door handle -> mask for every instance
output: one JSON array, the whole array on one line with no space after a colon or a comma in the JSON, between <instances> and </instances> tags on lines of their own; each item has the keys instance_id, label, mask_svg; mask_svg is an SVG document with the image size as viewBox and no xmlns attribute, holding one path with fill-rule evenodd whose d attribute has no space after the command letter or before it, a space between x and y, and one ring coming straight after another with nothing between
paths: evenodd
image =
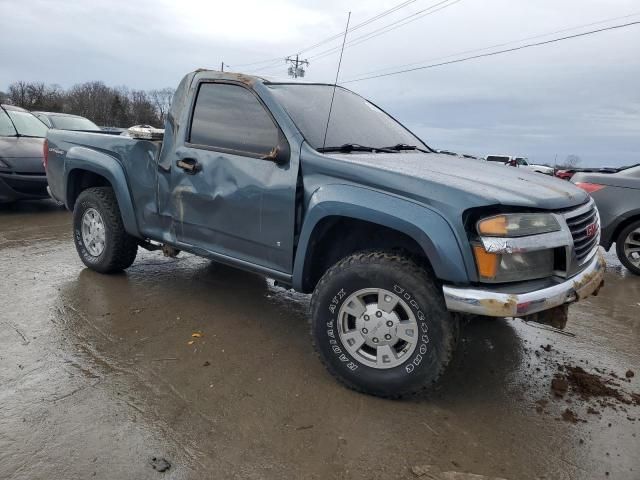
<instances>
[{"instance_id":1,"label":"door handle","mask_svg":"<svg viewBox=\"0 0 640 480\"><path fill-rule=\"evenodd\" d=\"M176 165L187 173L190 174L194 174L198 172L202 169L201 165L195 159L191 158L186 158L184 159L177 160Z\"/></svg>"}]
</instances>

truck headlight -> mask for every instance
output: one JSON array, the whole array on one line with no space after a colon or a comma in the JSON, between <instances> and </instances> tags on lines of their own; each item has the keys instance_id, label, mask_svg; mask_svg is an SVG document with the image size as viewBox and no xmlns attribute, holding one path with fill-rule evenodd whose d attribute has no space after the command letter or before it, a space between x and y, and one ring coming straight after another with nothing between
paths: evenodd
<instances>
[{"instance_id":1,"label":"truck headlight","mask_svg":"<svg viewBox=\"0 0 640 480\"><path fill-rule=\"evenodd\" d=\"M547 277L553 275L554 267L554 253L553 249L548 249L529 252L507 253L500 254L487 252L482 245L474 245L473 249L480 280L484 282L498 283L523 281Z\"/></svg>"},{"instance_id":2,"label":"truck headlight","mask_svg":"<svg viewBox=\"0 0 640 480\"><path fill-rule=\"evenodd\" d=\"M534 235L558 231L561 229L560 225L553 214L543 213L524 213L522 214L505 214L489 217L478 221L477 226L478 233L483 236L506 237L517 237Z\"/></svg>"},{"instance_id":3,"label":"truck headlight","mask_svg":"<svg viewBox=\"0 0 640 480\"><path fill-rule=\"evenodd\" d=\"M524 281L552 276L554 269L554 249L555 245L535 250L517 248L518 240L511 240L510 243L515 244L515 248L503 249L498 253L486 251L482 245L477 244L473 246L474 255L479 275L481 281L495 283ZM497 237L517 239L519 237L531 236L559 231L561 227L555 216L548 213L523 213L521 214L503 214L490 217L479 220L476 225L478 234L484 237Z\"/></svg>"}]
</instances>

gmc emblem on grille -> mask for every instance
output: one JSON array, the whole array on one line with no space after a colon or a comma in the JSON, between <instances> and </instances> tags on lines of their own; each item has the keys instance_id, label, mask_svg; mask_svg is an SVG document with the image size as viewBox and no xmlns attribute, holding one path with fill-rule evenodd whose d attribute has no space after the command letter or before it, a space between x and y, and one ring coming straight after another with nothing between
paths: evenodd
<instances>
[{"instance_id":1,"label":"gmc emblem on grille","mask_svg":"<svg viewBox=\"0 0 640 480\"><path fill-rule=\"evenodd\" d=\"M592 237L597 234L598 229L598 227L597 223L594 222L586 227L586 236L588 237Z\"/></svg>"}]
</instances>

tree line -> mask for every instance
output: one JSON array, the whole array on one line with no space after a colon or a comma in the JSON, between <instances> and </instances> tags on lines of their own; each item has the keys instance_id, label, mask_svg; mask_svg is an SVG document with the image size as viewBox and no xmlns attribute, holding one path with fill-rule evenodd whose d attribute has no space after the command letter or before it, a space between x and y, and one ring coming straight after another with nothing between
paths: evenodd
<instances>
[{"instance_id":1,"label":"tree line","mask_svg":"<svg viewBox=\"0 0 640 480\"><path fill-rule=\"evenodd\" d=\"M59 112L80 115L89 119L101 126L128 128L133 125L146 124L162 128L175 90L170 87L146 91L131 89L124 87L110 87L99 81L81 83L65 89L58 85L48 85L42 82L31 82L19 81L11 84L6 93L0 92L0 102L13 104L32 111L42 111Z\"/></svg>"}]
</instances>

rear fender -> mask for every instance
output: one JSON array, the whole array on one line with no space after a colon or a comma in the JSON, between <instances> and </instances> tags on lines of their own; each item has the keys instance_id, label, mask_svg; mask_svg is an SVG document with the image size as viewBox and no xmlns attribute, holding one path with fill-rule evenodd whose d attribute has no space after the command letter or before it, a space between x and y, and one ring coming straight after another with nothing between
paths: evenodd
<instances>
[{"instance_id":1,"label":"rear fender","mask_svg":"<svg viewBox=\"0 0 640 480\"><path fill-rule=\"evenodd\" d=\"M68 150L65 161L66 195L65 201L67 208L72 209L74 201L72 197L74 190L71 179L73 170L81 170L91 172L104 178L109 182L115 193L123 222L126 231L133 236L140 237L139 231L135 216L135 212L130 193L124 169L117 159L110 155L85 147L75 146Z\"/></svg>"},{"instance_id":2,"label":"rear fender","mask_svg":"<svg viewBox=\"0 0 640 480\"><path fill-rule=\"evenodd\" d=\"M308 247L316 227L324 218L333 216L346 217L375 223L401 232L409 236L420 245L432 267L437 278L443 281L462 283L467 283L469 278L459 243L449 223L438 213L422 205L397 197L365 188L348 185L326 185L315 191L309 202L295 256L293 276L293 288L301 292L303 286L303 277Z\"/></svg>"}]
</instances>

